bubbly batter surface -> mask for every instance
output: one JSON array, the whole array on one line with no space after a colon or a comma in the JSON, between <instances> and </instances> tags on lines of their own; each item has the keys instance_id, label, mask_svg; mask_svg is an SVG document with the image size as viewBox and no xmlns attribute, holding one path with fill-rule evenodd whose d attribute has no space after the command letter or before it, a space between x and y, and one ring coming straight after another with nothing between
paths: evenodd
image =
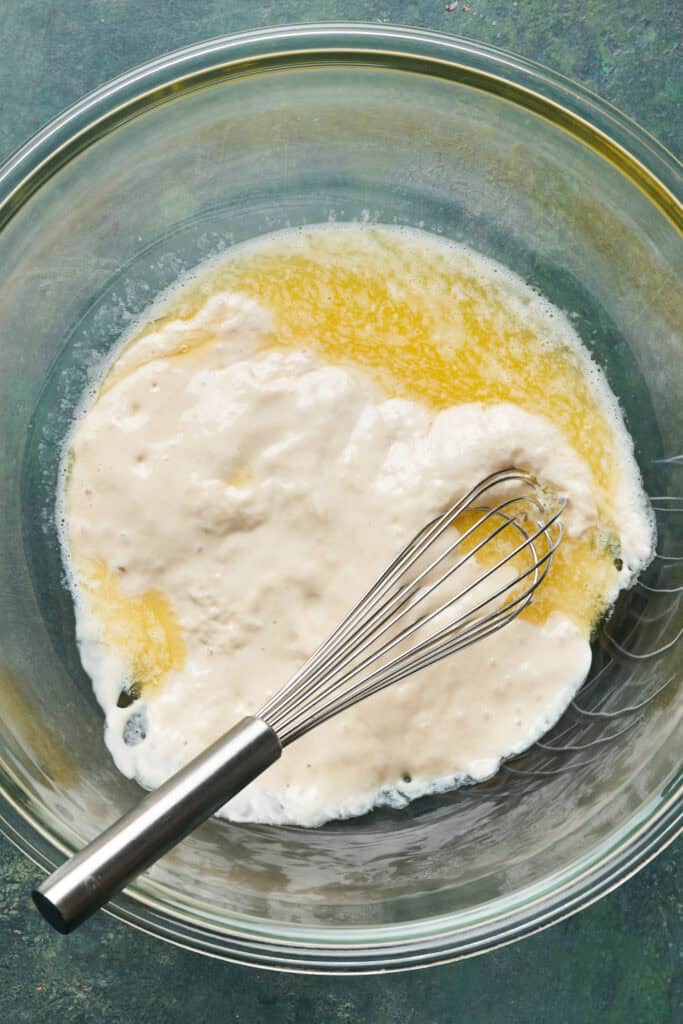
<instances>
[{"instance_id":1,"label":"bubbly batter surface","mask_svg":"<svg viewBox=\"0 0 683 1024\"><path fill-rule=\"evenodd\" d=\"M564 540L535 602L518 620L485 641L368 700L286 748L282 760L231 802L225 813L234 818L313 825L493 774L504 756L523 750L558 718L589 670L591 629L602 612L652 555L653 525L617 403L566 318L502 266L424 233L369 226L322 227L277 234L235 249L171 291L123 345L75 425L64 461L63 542L74 589L81 654L107 718L106 739L120 770L154 787L246 713L255 713L326 637L415 531L485 475L513 464L567 496Z\"/></svg>"}]
</instances>

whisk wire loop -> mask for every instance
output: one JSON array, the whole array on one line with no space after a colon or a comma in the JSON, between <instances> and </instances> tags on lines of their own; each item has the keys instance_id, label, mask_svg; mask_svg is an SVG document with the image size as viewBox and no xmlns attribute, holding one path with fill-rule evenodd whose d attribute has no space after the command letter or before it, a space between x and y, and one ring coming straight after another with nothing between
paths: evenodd
<instances>
[{"instance_id":1,"label":"whisk wire loop","mask_svg":"<svg viewBox=\"0 0 683 1024\"><path fill-rule=\"evenodd\" d=\"M549 513L547 499L532 476L512 469L492 474L418 532L333 633L265 706L258 715L275 730L283 746L355 703L500 629L524 610L547 573L562 535L561 521L562 501ZM522 538L487 567L480 567L476 558L510 527ZM432 599L466 567L475 572L473 578L463 582L434 608ZM517 493L489 505L478 504L489 491L513 487ZM459 527L456 538L434 553L446 530ZM427 636L420 636L430 624L434 625L450 612L453 617ZM521 555L528 561L510 577L509 572ZM462 525L462 518L469 513L477 513L474 523ZM400 650L413 637L415 642L408 649Z\"/></svg>"}]
</instances>

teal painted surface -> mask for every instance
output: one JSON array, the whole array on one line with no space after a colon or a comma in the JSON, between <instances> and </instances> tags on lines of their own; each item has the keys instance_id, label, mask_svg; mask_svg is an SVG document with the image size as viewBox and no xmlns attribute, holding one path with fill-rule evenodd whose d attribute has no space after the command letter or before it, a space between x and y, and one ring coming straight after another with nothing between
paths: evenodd
<instances>
[{"instance_id":1,"label":"teal painted surface","mask_svg":"<svg viewBox=\"0 0 683 1024\"><path fill-rule=\"evenodd\" d=\"M644 0L641 4L619 0L460 0L458 11L448 12L449 0L204 0L87 0L3 0L0 24L0 157L18 145L35 129L86 92L124 70L171 49L225 33L305 21L356 20L414 25L468 36L521 53L584 83L629 114L680 155L683 144L681 122L681 73L683 10L680 0Z\"/></svg>"},{"instance_id":2,"label":"teal painted surface","mask_svg":"<svg viewBox=\"0 0 683 1024\"><path fill-rule=\"evenodd\" d=\"M590 909L524 942L471 961L410 974L352 979L289 977L216 963L159 943L102 916L66 940L48 930L31 907L28 893L35 874L30 864L0 838L0 1024L138 1024L213 1022L336 1024L525 1024L529 1022L635 1024L667 1024L683 1020L683 929L683 845L668 850L628 884ZM4 0L0 25L0 161L46 121L85 92L126 69L170 49L226 32L306 20L356 19L409 24L452 31L512 49L582 81L631 115L679 155L683 149L681 121L683 8L678 0L627 4L617 0L468 0L452 13L444 9L449 0L377 2L210 0L180 3L175 0L88 0Z\"/></svg>"},{"instance_id":3,"label":"teal painted surface","mask_svg":"<svg viewBox=\"0 0 683 1024\"><path fill-rule=\"evenodd\" d=\"M576 916L522 942L472 960L406 974L348 979L283 975L215 962L149 938L101 915L67 938L54 934L30 907L27 895L35 875L33 867L6 843L0 845L0 1022L8 1024L272 1024L595 1024L679 1024L683 1002L682 926L683 900L680 884L683 844L668 850L621 889Z\"/></svg>"}]
</instances>

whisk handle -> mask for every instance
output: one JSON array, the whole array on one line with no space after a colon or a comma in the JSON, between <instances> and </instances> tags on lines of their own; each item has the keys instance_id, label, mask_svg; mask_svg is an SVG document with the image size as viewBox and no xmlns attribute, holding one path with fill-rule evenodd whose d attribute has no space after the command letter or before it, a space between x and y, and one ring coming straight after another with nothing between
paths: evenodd
<instances>
[{"instance_id":1,"label":"whisk handle","mask_svg":"<svg viewBox=\"0 0 683 1024\"><path fill-rule=\"evenodd\" d=\"M276 733L260 718L246 717L210 747L144 799L101 835L68 860L33 891L33 899L40 912L59 932L68 933L85 920L137 875L157 860L279 758L282 748Z\"/></svg>"}]
</instances>

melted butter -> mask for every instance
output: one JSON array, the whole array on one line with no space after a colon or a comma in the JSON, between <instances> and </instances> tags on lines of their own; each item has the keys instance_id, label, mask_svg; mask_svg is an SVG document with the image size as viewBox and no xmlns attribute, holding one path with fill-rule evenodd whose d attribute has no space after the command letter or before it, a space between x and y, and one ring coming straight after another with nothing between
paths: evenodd
<instances>
[{"instance_id":1,"label":"melted butter","mask_svg":"<svg viewBox=\"0 0 683 1024\"><path fill-rule=\"evenodd\" d=\"M254 482L255 476L251 467L247 464L243 464L236 469L225 481L226 485L240 489L248 488Z\"/></svg>"},{"instance_id":2,"label":"melted butter","mask_svg":"<svg viewBox=\"0 0 683 1024\"><path fill-rule=\"evenodd\" d=\"M275 237L263 248L245 247L181 290L153 326L156 330L170 319L195 317L209 295L218 291L238 291L260 302L272 315L276 325L275 345L313 349L334 363L352 362L374 373L388 394L421 400L436 409L467 402L513 402L528 411L549 417L590 466L597 486L610 491L618 468L614 435L581 360L571 346L554 344L526 320L527 310L514 307L504 279L498 288L481 282L475 266L456 249L416 242L414 236L370 227L363 232L317 231L313 237L302 235L301 251L296 251L296 235L288 234L280 243ZM190 355L200 349L205 337L185 339L174 355ZM145 328L134 340L142 338L152 328Z\"/></svg>"},{"instance_id":3,"label":"melted butter","mask_svg":"<svg viewBox=\"0 0 683 1024\"><path fill-rule=\"evenodd\" d=\"M127 665L133 693L142 687L154 689L161 684L170 671L183 669L186 658L185 641L174 610L166 596L159 589L151 589L136 595L127 595L121 587L119 572L100 559L79 559L77 566L79 582L86 592L93 612L99 622L104 643L118 652Z\"/></svg>"},{"instance_id":4,"label":"melted butter","mask_svg":"<svg viewBox=\"0 0 683 1024\"><path fill-rule=\"evenodd\" d=\"M468 253L420 240L419 236L378 228L303 232L269 239L267 246L244 246L174 293L161 314L138 333L131 345L174 320L194 318L210 296L218 292L238 292L259 302L271 315L276 329L266 345L311 349L330 362L360 366L370 373L389 396L421 401L435 411L463 403L513 403L529 412L543 415L557 426L592 471L601 524L588 536L576 539L565 537L554 559L549 575L522 616L529 621L542 624L554 610L562 611L583 627L591 629L606 609L605 595L613 591L617 575L611 506L619 472L618 446L604 401L600 401L585 358L563 340L559 328L555 340L544 333L544 324L512 294L504 273L497 285L490 277L485 283ZM199 331L185 337L167 357L196 359L215 338Z\"/></svg>"},{"instance_id":5,"label":"melted butter","mask_svg":"<svg viewBox=\"0 0 683 1024\"><path fill-rule=\"evenodd\" d=\"M535 624L543 624L554 611L562 611L581 627L591 629L604 608L606 594L613 585L616 575L613 558L603 543L599 542L594 531L586 538L564 538L554 555L547 577L535 592L532 602L521 612L520 617ZM483 540L487 543L475 553L478 561L487 568L505 560L521 541L521 536L510 528L491 537L494 527L490 522L486 527L476 527L463 544L464 551L471 551ZM532 564L527 550L512 557L509 564L519 574L525 574ZM464 515L457 521L462 532L472 525ZM545 551L540 545L537 550L540 558ZM518 596L518 587L511 596ZM525 577L525 585L531 581Z\"/></svg>"}]
</instances>

